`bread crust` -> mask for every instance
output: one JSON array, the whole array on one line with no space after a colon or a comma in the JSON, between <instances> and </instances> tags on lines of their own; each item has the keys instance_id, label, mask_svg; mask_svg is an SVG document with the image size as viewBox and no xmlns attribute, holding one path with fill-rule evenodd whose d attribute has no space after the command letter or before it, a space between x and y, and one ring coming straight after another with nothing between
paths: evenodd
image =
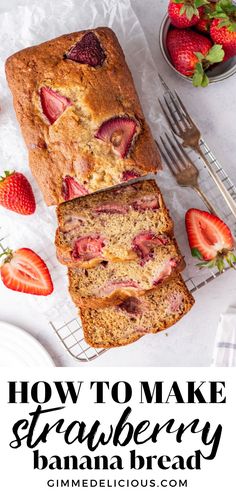
<instances>
[{"instance_id":1,"label":"bread crust","mask_svg":"<svg viewBox=\"0 0 236 495\"><path fill-rule=\"evenodd\" d=\"M115 34L110 28L100 27L96 29L68 34L18 52L9 57L6 62L6 74L8 83L13 95L14 108L29 152L29 164L48 205L57 204L65 200L62 195L62 181L66 174L77 179L80 185L85 185L89 193L99 189L110 187L122 181L122 172L135 169L141 176L156 171L160 166L160 156L143 113L130 71L126 63L124 54ZM116 157L109 147L93 136L102 123L111 118L124 115L134 118L140 124L140 130L127 157L123 159ZM63 58L64 54L88 32L95 33L105 52L106 58L101 67L93 67ZM42 86L47 86L71 100L73 104L51 125L44 119L40 102L39 91Z\"/></svg>"}]
</instances>

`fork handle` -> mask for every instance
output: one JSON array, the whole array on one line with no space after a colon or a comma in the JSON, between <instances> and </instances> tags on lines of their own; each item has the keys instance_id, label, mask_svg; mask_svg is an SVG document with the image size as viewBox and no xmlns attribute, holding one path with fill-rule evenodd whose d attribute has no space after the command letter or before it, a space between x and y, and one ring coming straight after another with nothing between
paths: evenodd
<instances>
[{"instance_id":1,"label":"fork handle","mask_svg":"<svg viewBox=\"0 0 236 495\"><path fill-rule=\"evenodd\" d=\"M212 178L217 186L231 211L235 218L236 218L236 204L234 200L219 177L218 176L208 160L207 159L201 149L199 145L198 147L195 148L195 150L200 156L205 163L209 173Z\"/></svg>"},{"instance_id":2,"label":"fork handle","mask_svg":"<svg viewBox=\"0 0 236 495\"><path fill-rule=\"evenodd\" d=\"M207 207L210 212L219 217L219 213L217 211L208 199L204 192L202 190L199 186L192 186L192 188L201 198Z\"/></svg>"}]
</instances>

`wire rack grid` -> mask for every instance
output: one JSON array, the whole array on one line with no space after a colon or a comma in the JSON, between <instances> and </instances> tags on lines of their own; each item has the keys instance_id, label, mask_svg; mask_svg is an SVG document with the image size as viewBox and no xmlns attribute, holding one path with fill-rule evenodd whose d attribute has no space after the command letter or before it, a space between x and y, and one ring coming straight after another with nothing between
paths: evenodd
<instances>
[{"instance_id":1,"label":"wire rack grid","mask_svg":"<svg viewBox=\"0 0 236 495\"><path fill-rule=\"evenodd\" d=\"M59 287L58 291L54 297L55 317L50 319L50 324L63 346L71 356L80 362L84 363L93 361L105 353L107 349L96 349L89 346L84 339L81 321L73 305L66 301L65 306L65 311L66 316L57 316L65 312L59 310L61 304L61 300L57 301L59 292L64 293L66 289L65 282L65 270L60 271L58 265L55 270L55 262L54 249L52 244L51 248L43 249L39 252L48 264L49 268L55 271L56 275L56 282ZM201 271L193 267L192 259L187 246L186 233L183 224L183 213L178 214L178 208L173 208L172 215L174 219L175 227L175 234L186 262L186 268L183 274L183 277L190 292L193 293L210 283L221 275L217 270L205 270ZM236 223L235 219L221 195L215 184L210 177L202 160L190 150L188 152L198 168L200 173L200 185L211 201L217 204L217 208L221 211L221 217L229 226L236 238ZM226 173L204 140L202 139L200 143L202 149L205 155L233 198L236 200L236 187ZM165 169L164 173L167 177L167 185L166 190L162 187L158 176L158 184L160 185L165 198L168 199L170 177L168 177L168 171ZM7 236L0 232L0 253L6 246ZM165 96L175 98L175 96L164 82L164 88ZM185 203L185 210L192 205L192 200L193 192L190 191L189 196L190 200L189 204ZM175 193L181 199L182 189L178 186ZM162 132L167 131L164 126ZM171 98L168 102L172 105ZM169 206L171 211L171 200ZM179 118L177 114L175 118Z\"/></svg>"},{"instance_id":2,"label":"wire rack grid","mask_svg":"<svg viewBox=\"0 0 236 495\"><path fill-rule=\"evenodd\" d=\"M106 349L95 349L88 346L83 337L82 323L78 317L67 322L51 321L50 323L60 340L71 356L82 362L88 362L97 358L106 352ZM196 164L200 172L200 185L207 195L214 200L221 212L221 217L230 227L235 236L236 234L236 221L223 199L220 193L210 177L203 162L190 150L188 151L192 159ZM216 270L208 270L200 271L195 269L193 274L191 272L192 262L187 262L187 267L183 275L186 284L190 292L193 293L210 283L222 274ZM202 138L200 144L205 155L233 198L236 200L236 187L224 170L205 141ZM182 250L185 254L186 247L186 241L184 232L178 229L178 225L176 225L176 236L180 245L185 246ZM165 96L174 95L165 84ZM189 273L188 267L191 268ZM226 267L225 271L229 270ZM176 224L178 224L177 218Z\"/></svg>"}]
</instances>

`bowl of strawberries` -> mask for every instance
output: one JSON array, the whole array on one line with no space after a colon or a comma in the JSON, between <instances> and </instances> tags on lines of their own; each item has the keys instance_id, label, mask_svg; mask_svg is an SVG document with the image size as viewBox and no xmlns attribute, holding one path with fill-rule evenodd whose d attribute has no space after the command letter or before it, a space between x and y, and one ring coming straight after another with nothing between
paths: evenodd
<instances>
[{"instance_id":1,"label":"bowl of strawberries","mask_svg":"<svg viewBox=\"0 0 236 495\"><path fill-rule=\"evenodd\" d=\"M231 76L236 73L236 5L233 0L221 0L217 1L199 0L169 0L168 11L162 22L160 29L160 45L163 56L170 67L183 78L189 81L196 87L200 86L204 87L211 83L219 82Z\"/></svg>"}]
</instances>

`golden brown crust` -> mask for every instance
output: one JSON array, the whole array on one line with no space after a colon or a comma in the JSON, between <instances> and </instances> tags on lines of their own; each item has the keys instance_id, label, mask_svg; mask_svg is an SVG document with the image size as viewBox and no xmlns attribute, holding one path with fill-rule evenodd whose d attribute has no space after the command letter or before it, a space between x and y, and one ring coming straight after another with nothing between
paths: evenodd
<instances>
[{"instance_id":1,"label":"golden brown crust","mask_svg":"<svg viewBox=\"0 0 236 495\"><path fill-rule=\"evenodd\" d=\"M67 175L73 176L91 192L114 185L122 181L122 172L135 169L141 175L156 171L160 164L160 157L148 126L145 120L129 69L126 63L123 52L113 31L105 26L94 30L106 54L106 59L102 66L97 68L64 59L63 55L78 41L82 38L86 31L65 35L34 47L27 48L9 57L6 62L6 73L8 82L13 95L14 106L29 153L29 161L32 172L37 180L48 205L57 204L63 201L61 190L63 177ZM95 138L94 134L103 122L113 117L123 115L130 116L140 123L140 131L126 159L117 158L103 142ZM39 88L46 85L74 102L53 125L49 125L42 114L39 96Z\"/></svg>"},{"instance_id":2,"label":"golden brown crust","mask_svg":"<svg viewBox=\"0 0 236 495\"><path fill-rule=\"evenodd\" d=\"M130 344L138 340L145 335L149 333L158 333L170 327L179 321L192 307L195 301L193 297L189 292L180 275L175 278L170 280L157 289L149 292L139 298L140 302L147 308L147 313L141 320L143 327L143 332L134 329L136 323L129 322L130 317L118 308L114 307L95 309L90 309L80 308L80 315L83 327L85 340L91 347L100 348L110 348L122 346ZM164 311L169 298L175 293L182 294L182 306L178 311L165 315ZM129 326L131 327L131 332L126 332Z\"/></svg>"}]
</instances>

